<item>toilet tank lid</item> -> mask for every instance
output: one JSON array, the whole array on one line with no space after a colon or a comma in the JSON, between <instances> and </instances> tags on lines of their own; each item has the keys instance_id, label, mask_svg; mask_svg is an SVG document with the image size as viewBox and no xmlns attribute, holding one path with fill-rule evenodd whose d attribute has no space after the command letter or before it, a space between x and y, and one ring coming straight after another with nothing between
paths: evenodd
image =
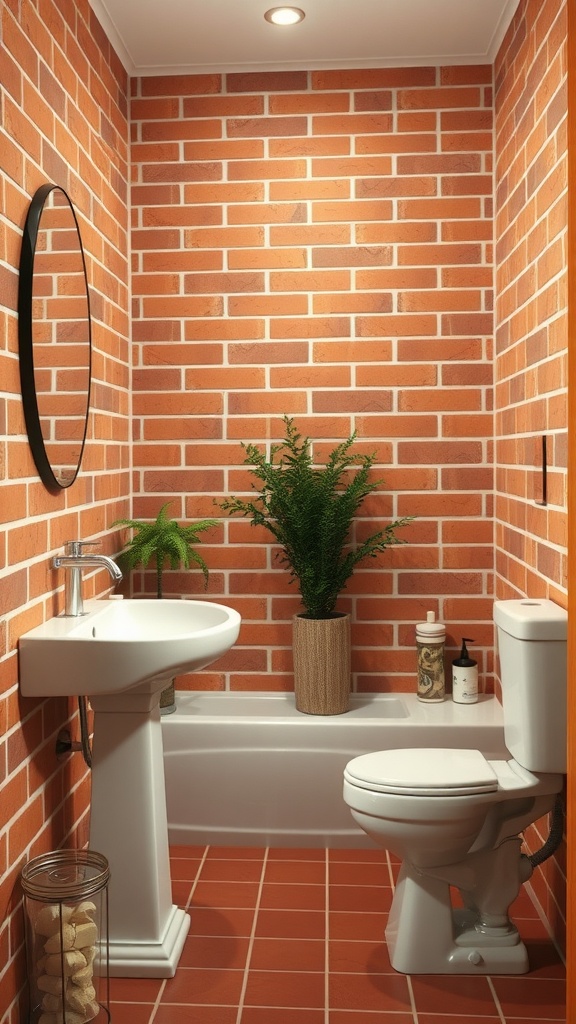
<instances>
[{"instance_id":1,"label":"toilet tank lid","mask_svg":"<svg viewBox=\"0 0 576 1024\"><path fill-rule=\"evenodd\" d=\"M494 620L496 625L515 638L525 640L554 640L565 641L567 637L567 611L549 599L527 599L521 599L498 601L494 602Z\"/></svg>"}]
</instances>

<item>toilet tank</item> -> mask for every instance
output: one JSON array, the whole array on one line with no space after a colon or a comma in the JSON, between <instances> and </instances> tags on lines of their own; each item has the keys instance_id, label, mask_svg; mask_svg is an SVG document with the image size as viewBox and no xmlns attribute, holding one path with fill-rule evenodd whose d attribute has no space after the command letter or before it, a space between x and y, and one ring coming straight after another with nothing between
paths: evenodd
<instances>
[{"instance_id":1,"label":"toilet tank","mask_svg":"<svg viewBox=\"0 0 576 1024\"><path fill-rule=\"evenodd\" d=\"M540 773L566 772L567 688L567 612L549 599L522 599L494 602L494 616L497 632L506 746L514 759L527 770Z\"/></svg>"}]
</instances>

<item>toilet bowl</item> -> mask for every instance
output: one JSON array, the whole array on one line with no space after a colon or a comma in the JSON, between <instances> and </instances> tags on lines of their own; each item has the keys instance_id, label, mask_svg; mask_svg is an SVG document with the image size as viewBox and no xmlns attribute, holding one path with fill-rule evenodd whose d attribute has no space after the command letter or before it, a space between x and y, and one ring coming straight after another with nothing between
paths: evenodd
<instances>
[{"instance_id":1,"label":"toilet bowl","mask_svg":"<svg viewBox=\"0 0 576 1024\"><path fill-rule=\"evenodd\" d=\"M356 822L376 843L397 855L403 861L386 929L392 967L404 973L525 973L529 968L526 948L508 915L508 909L532 871L531 861L521 853L520 831L551 810L563 786L565 761L566 613L551 602L496 602L495 613L499 639L506 745L513 756L508 760L488 760L479 750L423 748L380 751L359 756L347 764L344 774L344 798ZM453 907L451 890L459 890L462 906ZM519 729L518 700L529 702L523 706ZM529 644L526 658L518 655Z\"/></svg>"}]
</instances>

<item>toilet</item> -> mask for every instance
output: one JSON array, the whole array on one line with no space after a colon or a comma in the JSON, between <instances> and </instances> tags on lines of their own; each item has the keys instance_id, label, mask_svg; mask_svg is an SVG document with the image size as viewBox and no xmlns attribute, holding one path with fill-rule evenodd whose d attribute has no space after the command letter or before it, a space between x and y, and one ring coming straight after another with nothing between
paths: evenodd
<instances>
[{"instance_id":1,"label":"toilet","mask_svg":"<svg viewBox=\"0 0 576 1024\"><path fill-rule=\"evenodd\" d=\"M567 613L551 600L502 600L494 603L494 620L497 627L505 742L511 759L489 761L479 750L424 748L387 750L361 755L348 762L344 772L344 799L357 823L375 842L403 859L387 924L386 937L392 965L398 972L420 974L520 974L530 970L526 948L507 911L533 869L530 859L521 853L521 831L552 809L563 786L566 769L566 683ZM461 894L454 908L451 891Z\"/></svg>"}]
</instances>

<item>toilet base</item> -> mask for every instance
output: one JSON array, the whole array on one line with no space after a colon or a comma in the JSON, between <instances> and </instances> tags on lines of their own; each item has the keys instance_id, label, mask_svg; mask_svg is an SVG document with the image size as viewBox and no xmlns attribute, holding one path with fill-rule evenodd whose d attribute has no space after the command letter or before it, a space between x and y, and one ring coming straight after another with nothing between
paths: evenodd
<instances>
[{"instance_id":1,"label":"toilet base","mask_svg":"<svg viewBox=\"0 0 576 1024\"><path fill-rule=\"evenodd\" d=\"M452 908L449 883L420 873L404 863L396 887L386 930L386 937L392 966L397 971L408 974L522 974L529 970L527 950L514 926L490 935L478 931L475 926L478 917L472 910Z\"/></svg>"}]
</instances>

